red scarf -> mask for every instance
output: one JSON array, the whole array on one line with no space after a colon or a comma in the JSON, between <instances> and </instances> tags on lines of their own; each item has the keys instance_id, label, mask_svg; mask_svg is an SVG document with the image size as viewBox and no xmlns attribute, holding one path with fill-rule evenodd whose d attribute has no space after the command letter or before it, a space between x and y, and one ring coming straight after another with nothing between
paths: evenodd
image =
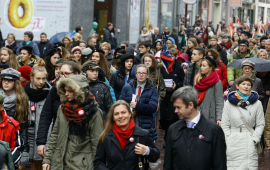
<instances>
[{"instance_id":1,"label":"red scarf","mask_svg":"<svg viewBox=\"0 0 270 170\"><path fill-rule=\"evenodd\" d=\"M231 43L227 43L229 44L225 44L225 48L228 50L232 45Z\"/></svg>"},{"instance_id":2,"label":"red scarf","mask_svg":"<svg viewBox=\"0 0 270 170\"><path fill-rule=\"evenodd\" d=\"M200 93L197 95L198 99L198 107L201 104L204 98L205 94L208 89L209 88L214 85L220 80L219 76L216 71L215 69L211 74L207 77L202 78L200 82L196 83L195 88L196 86L196 88Z\"/></svg>"},{"instance_id":3,"label":"red scarf","mask_svg":"<svg viewBox=\"0 0 270 170\"><path fill-rule=\"evenodd\" d=\"M120 128L114 123L113 130L114 133L119 142L121 148L123 151L125 144L126 146L126 143L128 140L132 135L134 130L135 124L133 120L130 120L130 122L128 128L124 131Z\"/></svg>"}]
</instances>

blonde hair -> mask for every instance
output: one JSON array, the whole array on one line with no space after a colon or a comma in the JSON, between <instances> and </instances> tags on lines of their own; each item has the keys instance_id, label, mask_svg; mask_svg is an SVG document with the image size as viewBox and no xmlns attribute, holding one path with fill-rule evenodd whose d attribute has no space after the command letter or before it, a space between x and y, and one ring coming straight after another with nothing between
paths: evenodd
<instances>
[{"instance_id":1,"label":"blonde hair","mask_svg":"<svg viewBox=\"0 0 270 170\"><path fill-rule=\"evenodd\" d=\"M12 69L18 70L18 69L20 66L17 59L16 60L16 56L12 50L6 47L2 47L0 50L0 54L2 51L3 50L7 51L9 55L9 59L8 64L9 62L9 68L14 68Z\"/></svg>"},{"instance_id":2,"label":"blonde hair","mask_svg":"<svg viewBox=\"0 0 270 170\"><path fill-rule=\"evenodd\" d=\"M80 33L76 33L73 38L76 36L79 40L77 41L82 41L82 35Z\"/></svg>"},{"instance_id":3,"label":"blonde hair","mask_svg":"<svg viewBox=\"0 0 270 170\"><path fill-rule=\"evenodd\" d=\"M35 64L31 70L30 75L32 77L34 77L36 73L41 72L45 73L47 77L48 74L47 71L45 67L46 65L43 59L40 60L40 61Z\"/></svg>"},{"instance_id":4,"label":"blonde hair","mask_svg":"<svg viewBox=\"0 0 270 170\"><path fill-rule=\"evenodd\" d=\"M191 48L194 49L194 48L198 47L198 43L196 38L190 38L186 41L189 41L193 43L194 45L195 46ZM184 51L184 53L187 53L187 50L190 48L187 46Z\"/></svg>"},{"instance_id":5,"label":"blonde hair","mask_svg":"<svg viewBox=\"0 0 270 170\"><path fill-rule=\"evenodd\" d=\"M109 49L110 51L111 49L111 44L107 42L104 42L100 44L100 48L105 47Z\"/></svg>"},{"instance_id":6,"label":"blonde hair","mask_svg":"<svg viewBox=\"0 0 270 170\"><path fill-rule=\"evenodd\" d=\"M106 136L107 136L108 132L112 131L114 125L113 114L114 116L114 111L115 107L122 105L124 105L129 113L131 114L131 119L133 119L133 115L131 111L130 110L129 104L125 101L123 100L119 100L115 102L111 107L109 111L109 112L106 123L105 127L103 131L100 136L99 141L103 143Z\"/></svg>"},{"instance_id":7,"label":"blonde hair","mask_svg":"<svg viewBox=\"0 0 270 170\"><path fill-rule=\"evenodd\" d=\"M15 42L15 34L14 33L9 33L7 36L7 38L11 35L13 38Z\"/></svg>"},{"instance_id":8,"label":"blonde hair","mask_svg":"<svg viewBox=\"0 0 270 170\"><path fill-rule=\"evenodd\" d=\"M266 57L267 60L268 58L267 59L268 54L267 51L265 49L261 49L257 52L257 56L259 59L259 54L262 53L264 53Z\"/></svg>"},{"instance_id":9,"label":"blonde hair","mask_svg":"<svg viewBox=\"0 0 270 170\"><path fill-rule=\"evenodd\" d=\"M64 40L67 39L68 39L70 43L72 40L69 36L65 36L61 39L61 43L65 44L64 43Z\"/></svg>"},{"instance_id":10,"label":"blonde hair","mask_svg":"<svg viewBox=\"0 0 270 170\"><path fill-rule=\"evenodd\" d=\"M194 81L194 85L196 85L196 83L199 83L202 79L203 78L207 76L201 73L201 69L199 69L198 73L195 77ZM211 71L214 71L215 69L215 68L212 63L208 60L207 59L203 59L200 65L200 68L202 66L202 62L205 61L207 62L208 66L212 68Z\"/></svg>"}]
</instances>

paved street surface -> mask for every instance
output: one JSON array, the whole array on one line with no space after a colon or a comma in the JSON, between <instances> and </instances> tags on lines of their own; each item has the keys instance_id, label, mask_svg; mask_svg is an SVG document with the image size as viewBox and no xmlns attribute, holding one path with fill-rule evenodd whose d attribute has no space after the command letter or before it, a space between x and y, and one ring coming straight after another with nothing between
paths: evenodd
<instances>
[{"instance_id":1,"label":"paved street surface","mask_svg":"<svg viewBox=\"0 0 270 170\"><path fill-rule=\"evenodd\" d=\"M160 129L157 129L158 136L158 140L156 142L157 147L160 149L160 158L157 162L157 163L152 166L151 170L161 170L163 169L163 165L164 159L165 149L163 147L164 142L163 138L164 134L164 131ZM259 170L270 170L270 151L264 151L264 153L260 155L259 156Z\"/></svg>"}]
</instances>

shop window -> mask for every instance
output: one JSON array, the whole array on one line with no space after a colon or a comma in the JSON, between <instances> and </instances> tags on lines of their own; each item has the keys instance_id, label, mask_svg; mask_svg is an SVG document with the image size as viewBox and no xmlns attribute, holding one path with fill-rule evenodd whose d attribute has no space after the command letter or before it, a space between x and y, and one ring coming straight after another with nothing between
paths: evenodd
<instances>
[{"instance_id":1,"label":"shop window","mask_svg":"<svg viewBox=\"0 0 270 170\"><path fill-rule=\"evenodd\" d=\"M257 21L262 21L263 23L264 19L264 7L258 7L258 10Z\"/></svg>"}]
</instances>

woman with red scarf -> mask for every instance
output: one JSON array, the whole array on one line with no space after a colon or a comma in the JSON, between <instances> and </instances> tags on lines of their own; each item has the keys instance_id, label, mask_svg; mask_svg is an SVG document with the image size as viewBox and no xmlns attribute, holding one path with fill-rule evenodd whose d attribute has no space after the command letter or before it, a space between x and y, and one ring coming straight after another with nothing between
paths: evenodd
<instances>
[{"instance_id":1,"label":"woman with red scarf","mask_svg":"<svg viewBox=\"0 0 270 170\"><path fill-rule=\"evenodd\" d=\"M233 42L230 36L231 35L225 34L222 36L222 41L225 45L226 52L230 54L233 52L232 44Z\"/></svg>"},{"instance_id":2,"label":"woman with red scarf","mask_svg":"<svg viewBox=\"0 0 270 170\"><path fill-rule=\"evenodd\" d=\"M217 64L215 60L208 56L207 56L205 57L204 57L201 63L200 69L194 80L195 87L198 92L198 109L206 118L211 120L215 122L219 125L221 124L221 119L223 107L224 106L223 99L223 87L218 74L216 70Z\"/></svg>"},{"instance_id":3,"label":"woman with red scarf","mask_svg":"<svg viewBox=\"0 0 270 170\"><path fill-rule=\"evenodd\" d=\"M149 166L147 162L156 162L160 156L160 152L153 142L149 135L149 132L144 130L135 124L133 120L133 115L131 111L128 103L123 100L119 100L113 104L110 109L105 128L100 137L94 162L95 169L100 170L98 169L107 170L111 169L128 170L140 170L139 165L143 165L142 169L149 169Z\"/></svg>"}]
</instances>

